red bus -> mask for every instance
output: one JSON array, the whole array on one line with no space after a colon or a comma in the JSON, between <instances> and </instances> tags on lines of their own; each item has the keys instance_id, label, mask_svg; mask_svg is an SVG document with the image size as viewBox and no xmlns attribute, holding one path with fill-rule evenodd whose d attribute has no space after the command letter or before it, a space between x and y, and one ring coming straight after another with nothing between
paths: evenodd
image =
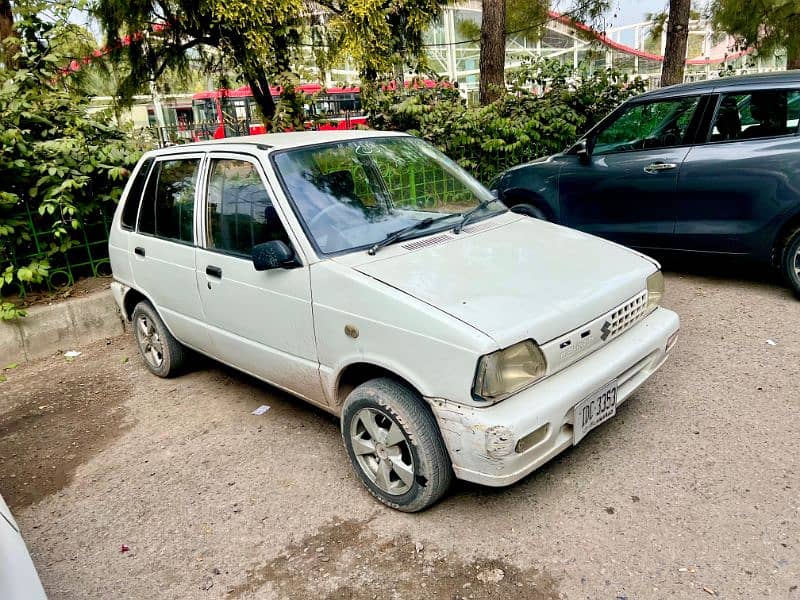
<instances>
[{"instance_id":1,"label":"red bus","mask_svg":"<svg viewBox=\"0 0 800 600\"><path fill-rule=\"evenodd\" d=\"M196 139L217 139L230 136L266 133L266 126L260 121L253 96L249 85L233 90L222 89L194 94L192 98L193 123ZM356 86L323 88L320 84L308 83L296 87L307 97L306 108L307 113L320 122L317 126L319 130L348 129L367 124L367 118L361 107L360 88ZM422 86L429 88L436 87L437 82L430 80L405 81L405 87ZM270 88L273 98L277 103L280 93L280 88ZM396 84L392 82L387 85L387 89L393 89Z\"/></svg>"},{"instance_id":2,"label":"red bus","mask_svg":"<svg viewBox=\"0 0 800 600\"><path fill-rule=\"evenodd\" d=\"M213 91L197 93L192 96L192 105L194 125L198 137L212 138L216 139L228 136L266 133L266 128L259 118L254 99L249 85L233 90L221 89ZM359 87L335 87L324 89L319 84L303 84L297 87L307 98L306 109L309 114L323 121L318 128L323 130L338 129L350 129L357 125L366 125L367 119L361 108L360 91ZM279 88L271 88L272 97L278 102L280 92Z\"/></svg>"}]
</instances>

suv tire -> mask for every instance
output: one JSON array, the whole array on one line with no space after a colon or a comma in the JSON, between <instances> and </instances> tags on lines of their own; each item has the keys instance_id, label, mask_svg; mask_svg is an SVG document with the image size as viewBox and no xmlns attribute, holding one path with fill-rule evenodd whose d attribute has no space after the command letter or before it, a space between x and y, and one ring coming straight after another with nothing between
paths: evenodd
<instances>
[{"instance_id":1,"label":"suv tire","mask_svg":"<svg viewBox=\"0 0 800 600\"><path fill-rule=\"evenodd\" d=\"M446 493L453 479L452 465L434 416L429 407L418 393L400 383L388 378L378 378L359 385L349 394L343 406L341 422L342 437L354 470L370 493L387 506L405 512L416 512L431 506Z\"/></svg>"},{"instance_id":2,"label":"suv tire","mask_svg":"<svg viewBox=\"0 0 800 600\"><path fill-rule=\"evenodd\" d=\"M540 220L547 221L549 220L546 215L541 209L534 205L529 203L521 203L515 205L510 208L511 212L528 216Z\"/></svg>"},{"instance_id":3,"label":"suv tire","mask_svg":"<svg viewBox=\"0 0 800 600\"><path fill-rule=\"evenodd\" d=\"M148 369L157 376L166 378L177 374L184 365L187 351L171 334L151 304L146 301L141 301L135 307L132 314L132 324L134 336L140 353Z\"/></svg>"},{"instance_id":4,"label":"suv tire","mask_svg":"<svg viewBox=\"0 0 800 600\"><path fill-rule=\"evenodd\" d=\"M781 262L781 267L785 279L796 295L800 298L800 229L797 229L789 235L783 254L783 258Z\"/></svg>"}]
</instances>

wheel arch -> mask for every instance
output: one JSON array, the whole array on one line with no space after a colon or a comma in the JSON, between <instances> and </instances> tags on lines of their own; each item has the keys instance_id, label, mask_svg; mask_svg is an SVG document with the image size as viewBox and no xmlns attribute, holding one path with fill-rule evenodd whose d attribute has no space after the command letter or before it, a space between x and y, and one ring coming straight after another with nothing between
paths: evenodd
<instances>
[{"instance_id":1,"label":"wheel arch","mask_svg":"<svg viewBox=\"0 0 800 600\"><path fill-rule=\"evenodd\" d=\"M541 210L551 222L557 222L557 216L553 208L547 200L539 193L526 189L517 187L508 189L503 192L501 200L509 209L522 203L530 204Z\"/></svg>"},{"instance_id":2,"label":"wheel arch","mask_svg":"<svg viewBox=\"0 0 800 600\"><path fill-rule=\"evenodd\" d=\"M783 259L783 254L790 237L796 230L800 229L800 212L797 212L786 220L780 228L773 242L771 260L772 264L777 267L780 267Z\"/></svg>"},{"instance_id":3,"label":"wheel arch","mask_svg":"<svg viewBox=\"0 0 800 600\"><path fill-rule=\"evenodd\" d=\"M358 386L370 380L378 378L388 378L406 386L417 393L420 397L424 396L420 388L404 376L391 369L373 362L365 361L359 361L348 364L341 369L336 379L333 398L337 409L341 409L347 396Z\"/></svg>"}]
</instances>

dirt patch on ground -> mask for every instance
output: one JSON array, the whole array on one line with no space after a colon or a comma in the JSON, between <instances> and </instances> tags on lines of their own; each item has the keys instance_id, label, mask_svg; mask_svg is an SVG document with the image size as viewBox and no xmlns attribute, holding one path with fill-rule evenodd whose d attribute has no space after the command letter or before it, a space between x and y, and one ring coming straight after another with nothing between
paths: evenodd
<instances>
[{"instance_id":1,"label":"dirt patch on ground","mask_svg":"<svg viewBox=\"0 0 800 600\"><path fill-rule=\"evenodd\" d=\"M124 431L125 410L121 405L130 388L119 374L107 365L98 369L91 352L71 361L60 355L17 373L15 368L5 368L2 375L8 379L0 384L0 462L0 488L6 500L13 509L32 504L62 488L70 482L77 467L86 462Z\"/></svg>"},{"instance_id":2,"label":"dirt patch on ground","mask_svg":"<svg viewBox=\"0 0 800 600\"><path fill-rule=\"evenodd\" d=\"M466 562L455 555L427 548L405 536L389 539L381 539L367 527L369 522L339 521L323 526L318 532L286 548L280 556L260 566L248 570L246 583L228 590L227 597L241 599L268 596L278 598L325 598L331 600L356 600L424 598L453 600L470 599L549 600L559 598L556 581L546 573L533 569L521 570L503 561L482 559ZM210 575L201 588L209 589L214 579Z\"/></svg>"},{"instance_id":3,"label":"dirt patch on ground","mask_svg":"<svg viewBox=\"0 0 800 600\"><path fill-rule=\"evenodd\" d=\"M22 307L27 308L35 305L54 304L71 298L84 296L100 290L108 289L112 281L112 277L90 277L80 279L72 286L67 286L54 290L45 290L28 292L24 296L12 295L4 298L5 300L10 301Z\"/></svg>"}]
</instances>

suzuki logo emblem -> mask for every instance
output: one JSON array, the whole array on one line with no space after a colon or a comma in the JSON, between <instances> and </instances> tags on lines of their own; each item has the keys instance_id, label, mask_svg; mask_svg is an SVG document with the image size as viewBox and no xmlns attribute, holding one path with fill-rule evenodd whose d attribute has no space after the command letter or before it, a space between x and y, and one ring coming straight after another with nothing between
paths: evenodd
<instances>
[{"instance_id":1,"label":"suzuki logo emblem","mask_svg":"<svg viewBox=\"0 0 800 600\"><path fill-rule=\"evenodd\" d=\"M611 324L609 321L605 321L601 329L601 340L604 341L608 338L611 333Z\"/></svg>"}]
</instances>

